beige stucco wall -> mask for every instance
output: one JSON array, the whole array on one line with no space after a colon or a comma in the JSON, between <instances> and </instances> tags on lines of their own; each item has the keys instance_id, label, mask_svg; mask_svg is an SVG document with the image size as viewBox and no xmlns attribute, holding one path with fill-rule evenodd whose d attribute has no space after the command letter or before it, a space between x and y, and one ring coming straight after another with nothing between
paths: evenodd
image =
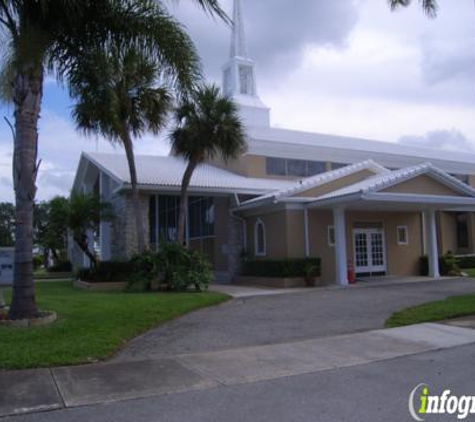
<instances>
[{"instance_id":1,"label":"beige stucco wall","mask_svg":"<svg viewBox=\"0 0 475 422\"><path fill-rule=\"evenodd\" d=\"M450 251L453 253L458 253L457 248L456 218L456 215L453 213L443 212L439 212L437 218L438 227L438 231L439 255L443 255Z\"/></svg>"},{"instance_id":2,"label":"beige stucco wall","mask_svg":"<svg viewBox=\"0 0 475 422\"><path fill-rule=\"evenodd\" d=\"M246 154L235 160L231 160L226 163L224 161L220 156L208 161L211 164L215 166L248 177L252 177L279 180L296 180L301 179L300 177L288 176L268 175L266 169L266 157L256 155ZM331 171L331 163L327 161L326 166L327 171Z\"/></svg>"},{"instance_id":3,"label":"beige stucco wall","mask_svg":"<svg viewBox=\"0 0 475 422\"><path fill-rule=\"evenodd\" d=\"M413 194L434 195L461 196L461 194L446 186L429 176L425 175L421 175L403 183L401 183L383 190L383 192L394 193L408 193Z\"/></svg>"},{"instance_id":4,"label":"beige stucco wall","mask_svg":"<svg viewBox=\"0 0 475 422\"><path fill-rule=\"evenodd\" d=\"M251 257L255 257L255 240L254 233L256 222L260 219L265 224L266 240L266 257L256 257L259 258L270 259L277 258L284 258L288 257L287 236L287 217L285 211L280 211L273 213L265 214L261 216L252 216L247 219L247 250Z\"/></svg>"},{"instance_id":5,"label":"beige stucco wall","mask_svg":"<svg viewBox=\"0 0 475 422\"><path fill-rule=\"evenodd\" d=\"M421 218L420 213L412 212L408 213L394 212L362 212L350 211L346 213L347 223L347 244L348 258L353 261L353 242L352 231L354 223L368 222L381 223L384 229L386 246L388 274L406 276L419 274L419 259L422 254L421 227ZM305 256L304 220L302 211L282 211L248 219L248 250L253 257L255 255L254 244L254 228L258 217L265 223L266 231L267 259L278 258L300 258ZM309 210L309 236L310 256L322 258L322 280L326 282L335 282L335 252L334 247L328 245L328 226L333 226L333 215L331 211ZM397 245L397 226L408 226L409 245Z\"/></svg>"},{"instance_id":6,"label":"beige stucco wall","mask_svg":"<svg viewBox=\"0 0 475 422\"><path fill-rule=\"evenodd\" d=\"M339 179L321 186L311 189L304 191L294 196L298 197L317 197L325 194L359 182L375 175L375 173L368 170L363 170L348 176Z\"/></svg>"}]
</instances>

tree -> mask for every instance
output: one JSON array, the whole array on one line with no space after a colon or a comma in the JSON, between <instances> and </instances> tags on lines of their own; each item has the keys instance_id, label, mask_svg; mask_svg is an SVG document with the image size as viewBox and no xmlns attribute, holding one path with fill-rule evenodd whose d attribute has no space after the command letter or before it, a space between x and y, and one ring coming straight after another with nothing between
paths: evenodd
<instances>
[{"instance_id":1,"label":"tree","mask_svg":"<svg viewBox=\"0 0 475 422\"><path fill-rule=\"evenodd\" d=\"M90 239L89 232L97 230L101 221L112 221L114 217L110 203L101 202L98 196L75 192L70 197L67 216L67 224L75 242L82 251L89 259L93 268L97 268L97 259L93 247L88 240Z\"/></svg>"},{"instance_id":2,"label":"tree","mask_svg":"<svg viewBox=\"0 0 475 422\"><path fill-rule=\"evenodd\" d=\"M33 239L33 206L36 193L36 179L39 166L37 162L38 140L38 123L42 104L44 76L46 72L54 73L60 80L67 81L71 71L80 68L89 50L107 49L112 40L121 40L124 46L132 46L168 64L178 83L187 86L192 85L199 75L199 60L192 42L177 22L169 15L161 2L148 0L0 0L0 28L5 39L4 44L9 50L4 56L2 75L3 97L13 103L15 121L13 127L14 146L13 163L13 177L16 205L15 253L13 295L9 315L11 319L34 318L38 313L34 292L32 259ZM217 0L195 0L208 12L224 17Z\"/></svg>"},{"instance_id":3,"label":"tree","mask_svg":"<svg viewBox=\"0 0 475 422\"><path fill-rule=\"evenodd\" d=\"M189 99L184 99L180 105L175 111L174 115L176 126L170 136L173 153L178 156L182 156L188 163L182 179L178 233L177 242L183 244L185 240L185 224L188 196L188 188L194 171L198 165L207 159L221 156L226 162L230 159L235 158L244 153L247 147L244 134L244 128L239 115L237 105L229 98L222 95L219 88L213 85L199 87Z\"/></svg>"},{"instance_id":4,"label":"tree","mask_svg":"<svg viewBox=\"0 0 475 422\"><path fill-rule=\"evenodd\" d=\"M435 17L437 13L438 7L438 2L435 0L418 0L421 4L423 9L429 17ZM409 6L412 2L412 0L388 0L392 10L394 10L400 7L405 7Z\"/></svg>"},{"instance_id":5,"label":"tree","mask_svg":"<svg viewBox=\"0 0 475 422\"><path fill-rule=\"evenodd\" d=\"M44 201L34 205L34 244L42 249L45 260L46 261L50 251L57 263L63 255L64 257L67 246L68 217L69 203L67 198L58 196L48 201Z\"/></svg>"},{"instance_id":6,"label":"tree","mask_svg":"<svg viewBox=\"0 0 475 422\"><path fill-rule=\"evenodd\" d=\"M8 202L2 202L0 205L0 246L8 247L13 246L14 238L14 216L15 210L14 205Z\"/></svg>"},{"instance_id":7,"label":"tree","mask_svg":"<svg viewBox=\"0 0 475 422\"><path fill-rule=\"evenodd\" d=\"M157 134L165 125L167 114L171 106L171 96L166 88L158 86L165 67L133 49L121 50L119 46L115 46L109 53L99 52L71 78L72 93L77 100L73 113L78 129L85 132L103 136L113 143L119 143L124 147L129 168L138 244L138 252L142 253L146 249L143 220L138 188L137 172L132 137L138 138L148 131Z\"/></svg>"}]
</instances>

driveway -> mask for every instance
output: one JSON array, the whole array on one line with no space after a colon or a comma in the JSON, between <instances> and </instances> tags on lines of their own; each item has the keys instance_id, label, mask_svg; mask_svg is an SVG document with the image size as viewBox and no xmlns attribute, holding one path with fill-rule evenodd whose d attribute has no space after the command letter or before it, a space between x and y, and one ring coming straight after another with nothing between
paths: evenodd
<instances>
[{"instance_id":1,"label":"driveway","mask_svg":"<svg viewBox=\"0 0 475 422\"><path fill-rule=\"evenodd\" d=\"M394 312L402 308L430 301L440 300L453 295L475 293L475 279L459 279L407 284L333 290L313 290L283 295L261 296L235 299L216 307L195 312L159 327L130 342L117 356L116 360L140 359L179 354L192 353L320 338L382 328L386 319Z\"/></svg>"}]
</instances>

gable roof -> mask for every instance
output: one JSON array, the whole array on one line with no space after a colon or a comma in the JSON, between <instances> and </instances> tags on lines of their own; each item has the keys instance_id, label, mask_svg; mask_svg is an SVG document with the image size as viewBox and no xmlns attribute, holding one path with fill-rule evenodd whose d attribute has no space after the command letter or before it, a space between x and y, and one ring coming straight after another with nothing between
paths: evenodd
<instances>
[{"instance_id":1,"label":"gable roof","mask_svg":"<svg viewBox=\"0 0 475 422\"><path fill-rule=\"evenodd\" d=\"M190 185L190 189L216 192L252 194L261 195L273 191L287 188L295 182L287 181L252 178L245 177L208 164L201 164L195 169ZM187 165L186 161L180 158L169 156L139 155L135 156L138 182L142 189L175 188L179 188ZM87 160L106 173L121 185L121 189L130 189L130 176L126 156L122 154L88 153L81 155L81 161Z\"/></svg>"},{"instance_id":2,"label":"gable roof","mask_svg":"<svg viewBox=\"0 0 475 422\"><path fill-rule=\"evenodd\" d=\"M337 169L306 178L296 182L292 182L293 184L287 188L258 197L242 203L240 208L250 207L256 206L262 202L275 201L281 200L306 191L332 182L337 180L357 173L364 170L370 170L377 174L386 174L391 172L382 166L371 160L367 160L362 162Z\"/></svg>"},{"instance_id":3,"label":"gable roof","mask_svg":"<svg viewBox=\"0 0 475 422\"><path fill-rule=\"evenodd\" d=\"M316 202L360 193L361 195L380 192L393 186L409 180L421 175L427 175L432 177L438 181L465 196L475 197L475 189L474 189L447 173L439 169L430 163L425 163L420 165L410 167L378 175L318 197Z\"/></svg>"}]
</instances>

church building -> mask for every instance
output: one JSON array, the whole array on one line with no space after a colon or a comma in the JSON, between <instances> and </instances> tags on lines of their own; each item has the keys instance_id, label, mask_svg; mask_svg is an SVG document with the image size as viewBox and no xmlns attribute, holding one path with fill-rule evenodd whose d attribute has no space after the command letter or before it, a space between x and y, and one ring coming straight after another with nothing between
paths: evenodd
<instances>
[{"instance_id":1,"label":"church building","mask_svg":"<svg viewBox=\"0 0 475 422\"><path fill-rule=\"evenodd\" d=\"M475 155L419 148L355 138L274 128L270 123L270 109L259 97L256 68L247 48L241 0L235 0L230 58L223 68L222 90L238 104L246 130L247 152L234 161L226 163L218 158L197 167L191 182L186 232L187 244L207 254L213 264L217 280L231 283L239 272L243 258L260 260L320 257L323 282L344 285L348 283L348 264L353 265L358 276L419 276L421 256L428 256L430 277L439 278L438 257L450 251L455 254L475 254ZM101 222L96 239L100 260L127 260L137 252L137 241L131 196L130 178L125 154L108 154L83 152L72 190L94 193L113 205L117 218L112 222ZM183 159L172 156L143 155L136 157L141 203L148 245L156 249L160 242L173 242L177 234L180 186L186 163ZM87 258L71 245L70 256L75 265L88 266Z\"/></svg>"}]
</instances>

